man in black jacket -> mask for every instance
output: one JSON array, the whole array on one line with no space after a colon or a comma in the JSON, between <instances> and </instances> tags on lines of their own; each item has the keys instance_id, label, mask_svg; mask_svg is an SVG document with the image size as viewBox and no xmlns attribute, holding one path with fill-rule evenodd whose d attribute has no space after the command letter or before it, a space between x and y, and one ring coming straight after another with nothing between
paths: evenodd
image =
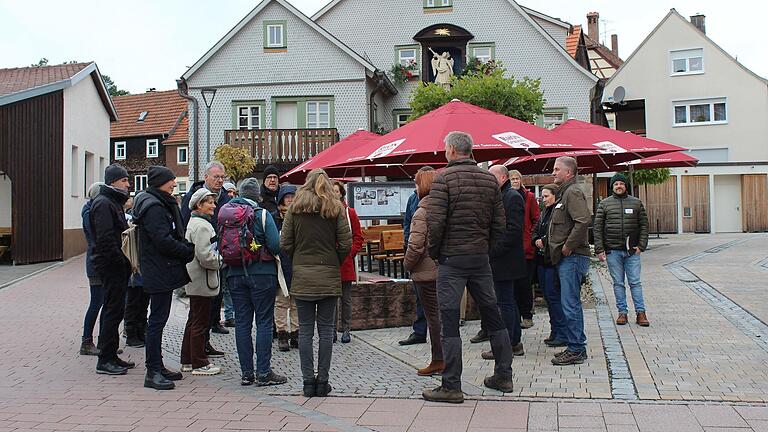
<instances>
[{"instance_id":1,"label":"man in black jacket","mask_svg":"<svg viewBox=\"0 0 768 432\"><path fill-rule=\"evenodd\" d=\"M516 297L516 290L527 284L527 268L524 251L522 244L525 209L525 205L521 194L517 193L511 186L508 169L502 165L495 165L490 168L500 187L506 218L506 228L504 233L491 250L490 255L490 262L492 270L497 303L510 337L514 355L524 355L524 350L521 341L521 326L519 309ZM482 352L482 358L490 360L494 358L492 351Z\"/></svg>"},{"instance_id":2,"label":"man in black jacket","mask_svg":"<svg viewBox=\"0 0 768 432\"><path fill-rule=\"evenodd\" d=\"M441 339L444 355L445 367L442 377L442 385L434 390L424 390L423 398L430 401L460 403L464 401L461 389L462 357L462 347L459 328L461 298L466 286L478 306L482 320L488 332L491 346L496 362L494 375L484 379L484 386L509 393L513 390L511 363L513 356L508 332L499 312L493 288L493 277L489 261L489 254L494 243L503 236L506 224L500 191L496 179L488 171L478 167L476 162L471 158L472 138L464 132L450 132L445 139L445 152L448 165L434 180L427 208L427 221L429 226L428 243L429 256L439 261L437 280L438 303L442 325Z\"/></svg>"},{"instance_id":3,"label":"man in black jacket","mask_svg":"<svg viewBox=\"0 0 768 432\"><path fill-rule=\"evenodd\" d=\"M260 190L260 196L259 205L271 214L278 211L278 197L280 188L279 183L279 171L274 165L269 165L264 170L264 178Z\"/></svg>"},{"instance_id":4,"label":"man in black jacket","mask_svg":"<svg viewBox=\"0 0 768 432\"><path fill-rule=\"evenodd\" d=\"M96 370L100 374L119 375L126 374L128 368L134 367L135 363L122 360L117 356L119 344L119 325L123 318L126 291L131 271L130 263L122 251L122 232L128 228L123 207L128 198L129 179L127 171L122 166L115 164L107 167L105 171L105 182L99 194L93 201L89 217L94 237L93 265L96 273L101 279L104 292L104 298L99 336L99 346L100 352Z\"/></svg>"},{"instance_id":5,"label":"man in black jacket","mask_svg":"<svg viewBox=\"0 0 768 432\"><path fill-rule=\"evenodd\" d=\"M181 373L166 369L162 360L162 333L170 313L173 290L191 282L186 269L186 264L194 259L194 245L185 240L185 232L180 211L176 201L172 194L176 185L174 172L165 167L153 166L148 169L148 189L136 197L134 209L134 217L139 230L139 246L140 266L145 290L150 296L150 311L145 342L147 375L143 386L160 390L169 390L175 387L172 381L182 379Z\"/></svg>"}]
</instances>

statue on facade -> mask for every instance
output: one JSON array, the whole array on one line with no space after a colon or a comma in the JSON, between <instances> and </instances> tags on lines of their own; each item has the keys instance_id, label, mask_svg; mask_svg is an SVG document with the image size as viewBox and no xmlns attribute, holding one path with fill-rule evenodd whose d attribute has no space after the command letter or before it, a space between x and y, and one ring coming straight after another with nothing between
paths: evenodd
<instances>
[{"instance_id":1,"label":"statue on facade","mask_svg":"<svg viewBox=\"0 0 768 432\"><path fill-rule=\"evenodd\" d=\"M451 78L454 74L453 69L454 61L448 52L444 52L440 55L431 48L428 49L434 54L431 62L433 74L435 75L435 82L450 91L451 83Z\"/></svg>"}]
</instances>

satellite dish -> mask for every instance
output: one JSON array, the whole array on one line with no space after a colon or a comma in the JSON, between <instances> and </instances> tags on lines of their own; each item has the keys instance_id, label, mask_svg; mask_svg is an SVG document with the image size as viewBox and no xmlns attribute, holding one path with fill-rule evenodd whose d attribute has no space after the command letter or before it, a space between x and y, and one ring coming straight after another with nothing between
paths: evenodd
<instances>
[{"instance_id":1,"label":"satellite dish","mask_svg":"<svg viewBox=\"0 0 768 432\"><path fill-rule=\"evenodd\" d=\"M626 95L626 92L624 87L623 86L619 86L614 90L613 95L613 99L614 103L619 103L623 102Z\"/></svg>"}]
</instances>

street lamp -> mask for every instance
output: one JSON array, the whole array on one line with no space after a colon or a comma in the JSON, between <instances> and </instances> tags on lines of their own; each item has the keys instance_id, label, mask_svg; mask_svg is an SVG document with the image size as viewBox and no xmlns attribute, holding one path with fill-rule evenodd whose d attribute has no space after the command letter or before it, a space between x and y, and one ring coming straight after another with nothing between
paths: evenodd
<instances>
[{"instance_id":1,"label":"street lamp","mask_svg":"<svg viewBox=\"0 0 768 432\"><path fill-rule=\"evenodd\" d=\"M206 117L207 121L206 130L206 162L211 162L211 156L210 151L211 147L210 138L210 116L211 108L217 89L215 88L203 88L201 91L202 95L206 108Z\"/></svg>"}]
</instances>

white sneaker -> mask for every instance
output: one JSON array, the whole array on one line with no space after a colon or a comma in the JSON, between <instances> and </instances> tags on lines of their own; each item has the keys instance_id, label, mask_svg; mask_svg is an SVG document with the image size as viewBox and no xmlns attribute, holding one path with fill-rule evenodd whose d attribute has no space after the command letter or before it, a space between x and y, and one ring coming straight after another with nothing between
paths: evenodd
<instances>
[{"instance_id":1,"label":"white sneaker","mask_svg":"<svg viewBox=\"0 0 768 432\"><path fill-rule=\"evenodd\" d=\"M193 371L193 368L191 364L181 364L181 372L189 372Z\"/></svg>"},{"instance_id":2,"label":"white sneaker","mask_svg":"<svg viewBox=\"0 0 768 432\"><path fill-rule=\"evenodd\" d=\"M192 370L192 375L215 375L220 373L221 372L221 368L220 367L210 364L205 366L198 368Z\"/></svg>"}]
</instances>

